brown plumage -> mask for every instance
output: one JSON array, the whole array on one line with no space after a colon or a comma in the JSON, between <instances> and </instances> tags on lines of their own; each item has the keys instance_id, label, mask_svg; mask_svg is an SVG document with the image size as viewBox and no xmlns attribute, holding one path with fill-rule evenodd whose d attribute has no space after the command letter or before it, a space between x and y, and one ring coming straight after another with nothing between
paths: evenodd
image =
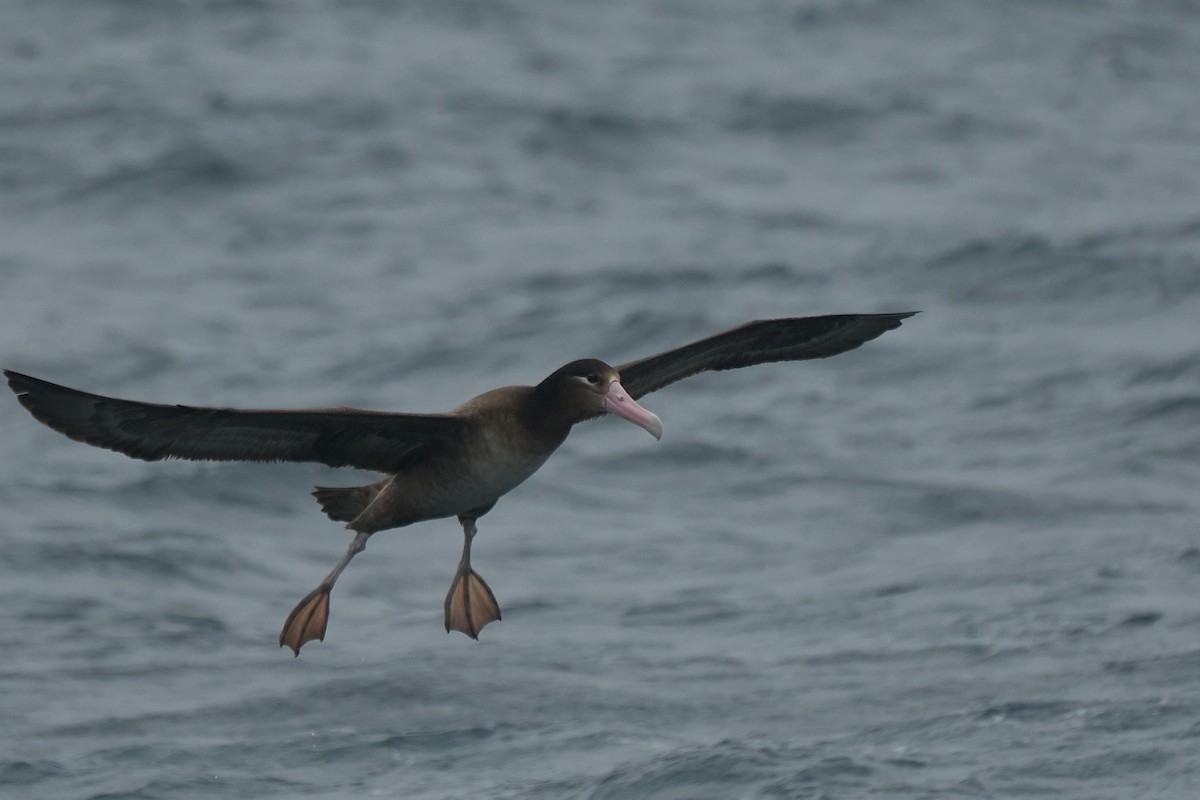
<instances>
[{"instance_id":1,"label":"brown plumage","mask_svg":"<svg viewBox=\"0 0 1200 800\"><path fill-rule=\"evenodd\" d=\"M848 351L898 326L914 313L843 315L759 321L614 368L593 358L569 363L535 386L507 387L487 392L444 414L387 413L344 408L305 410L245 410L142 403L90 394L6 370L9 386L35 418L72 439L146 460L173 458L222 461L309 461L387 473L387 478L364 486L341 488L318 487L314 493L325 514L356 532L354 540L334 569L289 615L279 639L297 654L305 642L324 639L329 613L329 595L339 575L375 532L430 519L457 516L464 531L463 556L444 604L446 630L458 630L475 639L487 623L500 619L500 609L490 588L470 566L470 551L478 520L505 494L534 473L579 422L612 412L661 437L661 421L636 403L637 398L702 371L734 369L769 362L822 358Z\"/></svg>"}]
</instances>

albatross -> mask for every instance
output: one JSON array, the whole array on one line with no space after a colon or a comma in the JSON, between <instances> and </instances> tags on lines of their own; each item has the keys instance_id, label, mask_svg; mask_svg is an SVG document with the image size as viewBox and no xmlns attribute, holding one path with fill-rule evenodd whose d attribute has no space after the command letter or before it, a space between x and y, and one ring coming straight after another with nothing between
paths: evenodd
<instances>
[{"instance_id":1,"label":"albatross","mask_svg":"<svg viewBox=\"0 0 1200 800\"><path fill-rule=\"evenodd\" d=\"M330 610L330 594L339 576L375 533L432 519L457 517L464 535L462 555L444 602L444 627L476 639L485 625L501 619L500 607L490 587L471 566L471 548L479 520L499 499L535 473L578 423L612 413L662 438L661 419L636 402L643 396L700 372L736 369L764 363L824 358L847 352L895 328L917 312L831 315L754 321L683 346L613 367L597 359L572 360L534 386L512 386L490 390L443 414L388 413L341 407L309 410L254 410L145 403L87 393L9 370L3 371L18 400L37 420L72 439L148 461L171 458L203 461L308 462L385 473L383 480L357 487L317 487L313 493L325 514L355 534L335 568L288 615L278 640L297 655L307 641L324 641Z\"/></svg>"}]
</instances>

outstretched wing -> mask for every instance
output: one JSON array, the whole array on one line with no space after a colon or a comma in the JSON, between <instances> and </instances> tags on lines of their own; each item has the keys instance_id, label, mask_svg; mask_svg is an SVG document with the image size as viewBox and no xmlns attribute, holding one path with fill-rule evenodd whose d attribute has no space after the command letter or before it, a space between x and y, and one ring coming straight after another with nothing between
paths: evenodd
<instances>
[{"instance_id":1,"label":"outstretched wing","mask_svg":"<svg viewBox=\"0 0 1200 800\"><path fill-rule=\"evenodd\" d=\"M845 352L900 326L902 321L918 312L835 315L755 321L678 348L617 366L622 386L635 399L687 377L706 371L735 369L763 363L824 358Z\"/></svg>"},{"instance_id":2,"label":"outstretched wing","mask_svg":"<svg viewBox=\"0 0 1200 800\"><path fill-rule=\"evenodd\" d=\"M277 461L317 462L336 467L347 466L388 473L400 469L428 445L452 438L470 423L458 417L441 415L397 414L342 408L310 410L243 410L143 403L93 395L7 370L4 374L20 402L41 422L73 439L149 461L171 458L195 460L272 462Z\"/></svg>"}]
</instances>

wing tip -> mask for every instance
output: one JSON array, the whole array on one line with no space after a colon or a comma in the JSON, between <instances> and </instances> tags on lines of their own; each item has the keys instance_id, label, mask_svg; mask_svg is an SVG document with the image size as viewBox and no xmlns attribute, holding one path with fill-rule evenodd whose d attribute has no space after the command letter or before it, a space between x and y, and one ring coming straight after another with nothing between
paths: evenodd
<instances>
[{"instance_id":1,"label":"wing tip","mask_svg":"<svg viewBox=\"0 0 1200 800\"><path fill-rule=\"evenodd\" d=\"M56 392L81 395L85 393L28 375L11 370L5 369L3 373L10 388L22 404L28 408L33 409L32 403L36 402L39 397Z\"/></svg>"},{"instance_id":2,"label":"wing tip","mask_svg":"<svg viewBox=\"0 0 1200 800\"><path fill-rule=\"evenodd\" d=\"M887 313L871 316L876 316L888 319L891 323L889 330L897 328L902 325L904 320L909 319L922 312L918 310L913 311Z\"/></svg>"},{"instance_id":3,"label":"wing tip","mask_svg":"<svg viewBox=\"0 0 1200 800\"><path fill-rule=\"evenodd\" d=\"M899 323L916 315L922 313L919 309L914 311L896 312L887 312L863 314L857 316L866 319L883 319L895 321Z\"/></svg>"},{"instance_id":4,"label":"wing tip","mask_svg":"<svg viewBox=\"0 0 1200 800\"><path fill-rule=\"evenodd\" d=\"M907 311L905 312L890 312L854 315L847 315L851 318L847 321L851 327L857 329L860 340L847 349L856 349L862 345L877 338L890 331L900 328L904 321L922 312L919 311ZM831 356L838 353L830 353Z\"/></svg>"},{"instance_id":5,"label":"wing tip","mask_svg":"<svg viewBox=\"0 0 1200 800\"><path fill-rule=\"evenodd\" d=\"M884 333L901 327L904 321L922 312L919 311L907 311L905 312L891 312L852 314L841 315L845 325L857 326L861 330L869 331L870 338L864 340L864 342L877 337Z\"/></svg>"},{"instance_id":6,"label":"wing tip","mask_svg":"<svg viewBox=\"0 0 1200 800\"><path fill-rule=\"evenodd\" d=\"M27 375L8 369L4 369L3 373L10 388L13 392L19 395L30 392L31 388L30 385L37 380Z\"/></svg>"},{"instance_id":7,"label":"wing tip","mask_svg":"<svg viewBox=\"0 0 1200 800\"><path fill-rule=\"evenodd\" d=\"M18 401L36 418L45 424L49 424L42 416L40 412L40 405L37 401L37 391L40 384L45 383L38 379L10 370L5 369L3 372L10 389L14 392Z\"/></svg>"}]
</instances>

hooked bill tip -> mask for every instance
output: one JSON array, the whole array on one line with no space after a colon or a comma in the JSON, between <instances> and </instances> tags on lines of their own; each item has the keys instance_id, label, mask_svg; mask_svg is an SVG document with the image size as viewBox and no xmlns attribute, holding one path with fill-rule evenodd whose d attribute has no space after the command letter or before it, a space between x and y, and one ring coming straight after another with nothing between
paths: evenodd
<instances>
[{"instance_id":1,"label":"hooked bill tip","mask_svg":"<svg viewBox=\"0 0 1200 800\"><path fill-rule=\"evenodd\" d=\"M661 438L663 430L661 421L657 416L640 405L632 399L618 381L612 381L605 395L604 402L605 411L621 417L645 429L659 441Z\"/></svg>"}]
</instances>

